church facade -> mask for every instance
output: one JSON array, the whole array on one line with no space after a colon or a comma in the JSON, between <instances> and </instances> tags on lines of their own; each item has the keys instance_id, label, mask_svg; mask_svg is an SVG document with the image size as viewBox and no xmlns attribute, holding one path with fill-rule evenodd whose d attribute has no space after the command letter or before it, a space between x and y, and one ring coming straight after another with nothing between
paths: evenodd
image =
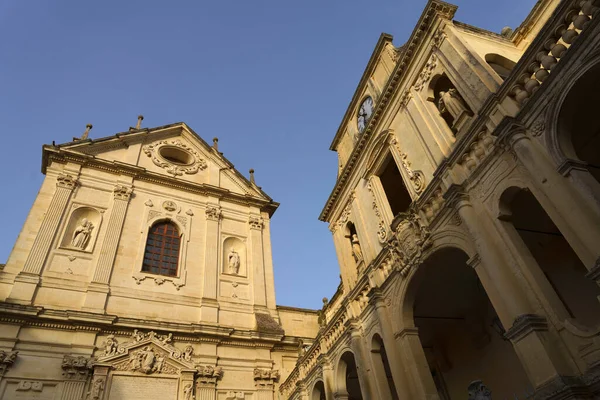
<instances>
[{"instance_id":1,"label":"church facade","mask_svg":"<svg viewBox=\"0 0 600 400\"><path fill-rule=\"evenodd\" d=\"M520 27L497 34L453 20L457 7L438 0L430 0L406 44L396 48L390 35L381 35L331 146L339 159L338 178L320 216L332 232L342 280L334 296L318 311L276 305L269 223L279 205L255 184L252 171L248 180L219 152L217 138L210 145L183 122L149 129L138 126L113 136L91 140L88 130L70 143L43 146L42 168L45 179L6 264L0 270L0 399L118 400L123 399L233 400L436 399L600 399L600 120L593 117L600 86L600 0L539 0Z\"/></svg>"},{"instance_id":2,"label":"church facade","mask_svg":"<svg viewBox=\"0 0 600 400\"><path fill-rule=\"evenodd\" d=\"M600 399L600 125L591 108L600 85L600 1L539 0L519 29L493 33L453 20L456 7L443 1L430 0L406 44L396 48L389 35L381 35L331 146L339 158L338 178L320 216L332 232L343 280L332 300L325 301L319 317L320 330L310 347L304 348L296 368L278 387L282 399L300 400L369 399Z\"/></svg>"}]
</instances>

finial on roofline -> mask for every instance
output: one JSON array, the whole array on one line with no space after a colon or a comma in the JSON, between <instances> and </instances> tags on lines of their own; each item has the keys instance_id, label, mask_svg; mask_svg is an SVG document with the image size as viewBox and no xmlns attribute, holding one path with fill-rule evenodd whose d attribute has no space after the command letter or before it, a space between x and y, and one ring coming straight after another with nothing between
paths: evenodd
<instances>
[{"instance_id":1,"label":"finial on roofline","mask_svg":"<svg viewBox=\"0 0 600 400\"><path fill-rule=\"evenodd\" d=\"M86 129L84 132L81 136L82 137L73 137L73 141L77 141L84 140L88 139L89 133L93 126L92 124L88 124L86 125Z\"/></svg>"},{"instance_id":2,"label":"finial on roofline","mask_svg":"<svg viewBox=\"0 0 600 400\"><path fill-rule=\"evenodd\" d=\"M144 118L144 116L143 115L139 115L138 118L137 123L135 129L137 130L141 129L141 125L142 121Z\"/></svg>"},{"instance_id":3,"label":"finial on roofline","mask_svg":"<svg viewBox=\"0 0 600 400\"><path fill-rule=\"evenodd\" d=\"M256 184L254 175L254 171L255 173L254 169L250 169L249 171L250 175L250 181L252 184Z\"/></svg>"},{"instance_id":4,"label":"finial on roofline","mask_svg":"<svg viewBox=\"0 0 600 400\"><path fill-rule=\"evenodd\" d=\"M218 150L218 140L220 140L216 137L214 137L213 140L213 146L212 146L217 152Z\"/></svg>"}]
</instances>

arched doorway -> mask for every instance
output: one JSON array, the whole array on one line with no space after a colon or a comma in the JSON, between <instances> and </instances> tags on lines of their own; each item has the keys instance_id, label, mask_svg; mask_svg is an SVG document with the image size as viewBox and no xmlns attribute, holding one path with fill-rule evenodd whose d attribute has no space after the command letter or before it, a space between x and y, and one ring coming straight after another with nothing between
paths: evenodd
<instances>
[{"instance_id":1,"label":"arched doorway","mask_svg":"<svg viewBox=\"0 0 600 400\"><path fill-rule=\"evenodd\" d=\"M600 183L600 118L596 117L597 107L597 101L594 101L600 90L600 63L583 74L570 90L561 107L558 118L558 137L559 145L566 157L583 161L587 164L587 169L596 181Z\"/></svg>"},{"instance_id":2,"label":"arched doorway","mask_svg":"<svg viewBox=\"0 0 600 400\"><path fill-rule=\"evenodd\" d=\"M393 379L389 362L382 338L378 334L374 334L372 341L371 350L374 372L377 377L385 378L385 382L377 382L381 385L385 385L387 387L383 390L386 390L385 395L392 400L399 400ZM389 393L386 391L389 390Z\"/></svg>"},{"instance_id":3,"label":"arched doorway","mask_svg":"<svg viewBox=\"0 0 600 400\"><path fill-rule=\"evenodd\" d=\"M346 398L349 400L361 400L363 399L359 380L357 368L354 356L352 352L346 351L339 360L336 376L336 392L337 398Z\"/></svg>"},{"instance_id":4,"label":"arched doorway","mask_svg":"<svg viewBox=\"0 0 600 400\"><path fill-rule=\"evenodd\" d=\"M467 265L467 255L459 249L450 248L437 251L424 262L409 283L406 301L412 301L412 317L418 332L421 345L438 394L444 400L464 400L467 389L472 382L478 380L483 381L493 394L494 398L520 398L531 390L527 376L510 342L504 339L504 330L486 293L473 268Z\"/></svg>"},{"instance_id":5,"label":"arched doorway","mask_svg":"<svg viewBox=\"0 0 600 400\"><path fill-rule=\"evenodd\" d=\"M318 381L315 385L312 392L310 399L311 400L326 400L325 389L324 385L322 381Z\"/></svg>"},{"instance_id":6,"label":"arched doorway","mask_svg":"<svg viewBox=\"0 0 600 400\"><path fill-rule=\"evenodd\" d=\"M564 307L564 310L555 310L559 316L575 319L579 324L588 327L595 327L600 325L600 304L598 300L600 293L600 287L593 281L585 277L587 270L567 241L532 193L528 190L514 187L506 190L501 197L502 219L508 232L517 246L524 254L526 260L530 260L529 265L533 268L539 268L544 275L535 274L545 279Z\"/></svg>"}]
</instances>

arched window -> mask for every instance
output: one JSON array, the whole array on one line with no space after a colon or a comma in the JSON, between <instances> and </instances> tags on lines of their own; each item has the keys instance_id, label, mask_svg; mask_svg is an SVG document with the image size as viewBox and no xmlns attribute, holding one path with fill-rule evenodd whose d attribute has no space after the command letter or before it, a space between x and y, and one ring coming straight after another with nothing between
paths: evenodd
<instances>
[{"instance_id":1,"label":"arched window","mask_svg":"<svg viewBox=\"0 0 600 400\"><path fill-rule=\"evenodd\" d=\"M180 234L176 225L169 221L162 221L156 223L150 228L146 244L142 269L143 272L169 276L177 276L180 245Z\"/></svg>"}]
</instances>

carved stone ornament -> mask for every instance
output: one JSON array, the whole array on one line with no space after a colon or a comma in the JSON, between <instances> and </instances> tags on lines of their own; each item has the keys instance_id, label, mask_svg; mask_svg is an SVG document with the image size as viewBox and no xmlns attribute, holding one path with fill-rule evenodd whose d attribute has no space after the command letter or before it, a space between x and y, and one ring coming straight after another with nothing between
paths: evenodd
<instances>
[{"instance_id":1,"label":"carved stone ornament","mask_svg":"<svg viewBox=\"0 0 600 400\"><path fill-rule=\"evenodd\" d=\"M133 192L132 188L122 185L116 185L113 191L115 200L116 199L123 200L128 200Z\"/></svg>"},{"instance_id":2,"label":"carved stone ornament","mask_svg":"<svg viewBox=\"0 0 600 400\"><path fill-rule=\"evenodd\" d=\"M75 188L77 184L77 179L71 175L67 174L60 173L57 178L57 187L62 188L70 189L71 190Z\"/></svg>"},{"instance_id":3,"label":"carved stone ornament","mask_svg":"<svg viewBox=\"0 0 600 400\"><path fill-rule=\"evenodd\" d=\"M4 374L7 370L15 361L17 357L18 353L18 351L7 352L7 351L0 350L0 376L4 375Z\"/></svg>"},{"instance_id":4,"label":"carved stone ornament","mask_svg":"<svg viewBox=\"0 0 600 400\"><path fill-rule=\"evenodd\" d=\"M389 55L393 62L397 62L399 58L400 54L400 53L399 49L394 46L390 43L387 43L385 47L385 49L388 55Z\"/></svg>"},{"instance_id":5,"label":"carved stone ornament","mask_svg":"<svg viewBox=\"0 0 600 400\"><path fill-rule=\"evenodd\" d=\"M166 201L164 201L162 205L165 210L169 212L173 212L177 210L178 208L177 204L175 202L168 200Z\"/></svg>"},{"instance_id":6,"label":"carved stone ornament","mask_svg":"<svg viewBox=\"0 0 600 400\"><path fill-rule=\"evenodd\" d=\"M382 217L382 215L378 207L371 181L369 180L367 187L373 198L372 207L376 216L379 220L378 225L377 236L380 243L385 243L387 239L388 234L385 223Z\"/></svg>"},{"instance_id":7,"label":"carved stone ornament","mask_svg":"<svg viewBox=\"0 0 600 400\"><path fill-rule=\"evenodd\" d=\"M421 91L429 81L433 73L437 66L437 56L433 53L425 66L423 70L419 75L414 87L415 91Z\"/></svg>"},{"instance_id":8,"label":"carved stone ornament","mask_svg":"<svg viewBox=\"0 0 600 400\"><path fill-rule=\"evenodd\" d=\"M439 49L440 46L443 41L446 37L446 35L443 30L444 29L439 29L435 34L433 37L433 39L432 44L434 49Z\"/></svg>"},{"instance_id":9,"label":"carved stone ornament","mask_svg":"<svg viewBox=\"0 0 600 400\"><path fill-rule=\"evenodd\" d=\"M204 385L216 385L217 380L221 379L223 375L223 371L221 367L216 367L209 365L196 365L197 375L197 383Z\"/></svg>"},{"instance_id":10,"label":"carved stone ornament","mask_svg":"<svg viewBox=\"0 0 600 400\"><path fill-rule=\"evenodd\" d=\"M250 229L261 230L262 230L263 226L263 219L259 216L250 216L249 219L248 224L249 222Z\"/></svg>"},{"instance_id":11,"label":"carved stone ornament","mask_svg":"<svg viewBox=\"0 0 600 400\"><path fill-rule=\"evenodd\" d=\"M240 392L228 391L225 396L225 400L241 400L245 399L245 394L244 392Z\"/></svg>"},{"instance_id":12,"label":"carved stone ornament","mask_svg":"<svg viewBox=\"0 0 600 400\"><path fill-rule=\"evenodd\" d=\"M97 400L102 399L104 390L106 385L106 381L104 377L96 377L92 382L86 398L88 400Z\"/></svg>"},{"instance_id":13,"label":"carved stone ornament","mask_svg":"<svg viewBox=\"0 0 600 400\"><path fill-rule=\"evenodd\" d=\"M16 391L20 391L19 392L23 391L42 392L43 390L43 382L37 381L20 381L17 386ZM36 399L38 395L36 395Z\"/></svg>"},{"instance_id":14,"label":"carved stone ornament","mask_svg":"<svg viewBox=\"0 0 600 400\"><path fill-rule=\"evenodd\" d=\"M63 370L63 374L67 379L74 380L86 380L90 373L91 372L94 359L82 356L75 356L65 355L62 362L61 366Z\"/></svg>"},{"instance_id":15,"label":"carved stone ornament","mask_svg":"<svg viewBox=\"0 0 600 400\"><path fill-rule=\"evenodd\" d=\"M274 383L279 381L280 378L280 374L278 370L274 370L254 368L254 375L255 385L259 388L264 388L273 387Z\"/></svg>"},{"instance_id":16,"label":"carved stone ornament","mask_svg":"<svg viewBox=\"0 0 600 400\"><path fill-rule=\"evenodd\" d=\"M217 221L221 218L222 214L221 208L219 206L211 205L207 205L205 211L207 219L215 221Z\"/></svg>"},{"instance_id":17,"label":"carved stone ornament","mask_svg":"<svg viewBox=\"0 0 600 400\"><path fill-rule=\"evenodd\" d=\"M545 125L544 121L538 121L532 126L531 130L531 134L536 137L541 135L544 131L545 129Z\"/></svg>"},{"instance_id":18,"label":"carved stone ornament","mask_svg":"<svg viewBox=\"0 0 600 400\"><path fill-rule=\"evenodd\" d=\"M400 215L403 217L397 225L392 243L399 255L402 266L400 271L403 276L407 275L411 267L416 265L422 262L422 255L424 250L431 246L430 233L428 229L421 222L419 217L414 212L409 212Z\"/></svg>"},{"instance_id":19,"label":"carved stone ornament","mask_svg":"<svg viewBox=\"0 0 600 400\"><path fill-rule=\"evenodd\" d=\"M178 140L165 140L146 146L142 149L146 155L151 158L154 164L166 170L166 172L175 176L180 176L184 174L194 174L207 168L207 163L192 147ZM161 155L161 149L166 147L175 148L185 153L189 156L189 161L185 163L174 162L166 158Z\"/></svg>"}]
</instances>

